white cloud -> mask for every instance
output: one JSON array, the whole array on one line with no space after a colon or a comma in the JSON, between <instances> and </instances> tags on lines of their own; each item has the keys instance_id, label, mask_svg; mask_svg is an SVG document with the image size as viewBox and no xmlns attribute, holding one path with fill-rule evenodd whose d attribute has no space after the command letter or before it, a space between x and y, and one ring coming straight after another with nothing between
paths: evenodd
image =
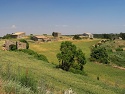
<instances>
[{"instance_id":1,"label":"white cloud","mask_svg":"<svg viewBox=\"0 0 125 94\"><path fill-rule=\"evenodd\" d=\"M12 29L16 29L17 28L16 25L12 25L11 27Z\"/></svg>"}]
</instances>

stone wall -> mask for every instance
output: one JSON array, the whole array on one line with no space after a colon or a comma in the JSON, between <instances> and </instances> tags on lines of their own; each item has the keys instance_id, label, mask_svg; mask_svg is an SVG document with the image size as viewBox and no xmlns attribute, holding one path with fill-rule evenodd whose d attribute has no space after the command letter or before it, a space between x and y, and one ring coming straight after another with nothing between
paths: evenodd
<instances>
[{"instance_id":1,"label":"stone wall","mask_svg":"<svg viewBox=\"0 0 125 94\"><path fill-rule=\"evenodd\" d=\"M6 40L4 45L6 50L10 50L10 45L16 45L17 47L17 49L26 49L26 43L21 42L17 41L14 41Z\"/></svg>"}]
</instances>

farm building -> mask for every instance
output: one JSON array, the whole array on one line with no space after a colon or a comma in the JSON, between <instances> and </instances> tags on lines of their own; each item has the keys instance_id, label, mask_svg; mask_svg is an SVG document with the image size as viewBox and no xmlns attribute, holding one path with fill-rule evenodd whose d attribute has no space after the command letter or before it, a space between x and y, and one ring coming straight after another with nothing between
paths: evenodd
<instances>
[{"instance_id":1,"label":"farm building","mask_svg":"<svg viewBox=\"0 0 125 94\"><path fill-rule=\"evenodd\" d=\"M91 39L93 39L93 34L91 33L83 33L83 37L87 37Z\"/></svg>"},{"instance_id":2,"label":"farm building","mask_svg":"<svg viewBox=\"0 0 125 94\"><path fill-rule=\"evenodd\" d=\"M60 37L61 35L62 34L58 32L54 32L53 31L52 36L56 37Z\"/></svg>"},{"instance_id":3,"label":"farm building","mask_svg":"<svg viewBox=\"0 0 125 94\"><path fill-rule=\"evenodd\" d=\"M4 50L10 50L10 47L11 45L15 45L17 49L26 49L26 43L20 42L18 41L14 41L6 40L4 45L2 46L6 49Z\"/></svg>"},{"instance_id":4,"label":"farm building","mask_svg":"<svg viewBox=\"0 0 125 94\"><path fill-rule=\"evenodd\" d=\"M39 36L33 36L33 40L36 41L46 42L51 41L48 37L41 35L37 35Z\"/></svg>"},{"instance_id":5,"label":"farm building","mask_svg":"<svg viewBox=\"0 0 125 94\"><path fill-rule=\"evenodd\" d=\"M16 39L21 38L25 36L25 32L18 32L14 33L10 36L13 38L18 38Z\"/></svg>"}]
</instances>

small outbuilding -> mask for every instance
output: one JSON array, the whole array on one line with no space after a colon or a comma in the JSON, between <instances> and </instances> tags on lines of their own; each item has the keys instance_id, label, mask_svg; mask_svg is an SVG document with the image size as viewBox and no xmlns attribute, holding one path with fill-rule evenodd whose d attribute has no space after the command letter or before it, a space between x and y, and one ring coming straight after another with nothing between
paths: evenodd
<instances>
[{"instance_id":1,"label":"small outbuilding","mask_svg":"<svg viewBox=\"0 0 125 94\"><path fill-rule=\"evenodd\" d=\"M54 37L60 37L61 35L61 33L57 32L53 32L52 35Z\"/></svg>"},{"instance_id":2,"label":"small outbuilding","mask_svg":"<svg viewBox=\"0 0 125 94\"><path fill-rule=\"evenodd\" d=\"M93 39L93 34L91 33L83 33L84 38L85 37L89 37L87 38Z\"/></svg>"},{"instance_id":3,"label":"small outbuilding","mask_svg":"<svg viewBox=\"0 0 125 94\"><path fill-rule=\"evenodd\" d=\"M15 32L17 33L12 33L11 37L13 38L17 38L17 39L21 38L25 36L25 32Z\"/></svg>"},{"instance_id":4,"label":"small outbuilding","mask_svg":"<svg viewBox=\"0 0 125 94\"><path fill-rule=\"evenodd\" d=\"M51 41L48 37L41 35L36 35L38 36L33 36L33 40L35 41L46 42Z\"/></svg>"}]
</instances>

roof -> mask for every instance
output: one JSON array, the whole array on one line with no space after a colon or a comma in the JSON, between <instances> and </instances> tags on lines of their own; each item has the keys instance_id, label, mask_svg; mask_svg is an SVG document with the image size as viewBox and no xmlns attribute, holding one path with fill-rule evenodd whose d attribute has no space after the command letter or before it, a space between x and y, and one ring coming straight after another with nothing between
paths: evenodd
<instances>
[{"instance_id":1,"label":"roof","mask_svg":"<svg viewBox=\"0 0 125 94\"><path fill-rule=\"evenodd\" d=\"M85 34L92 35L92 33L83 33Z\"/></svg>"},{"instance_id":2,"label":"roof","mask_svg":"<svg viewBox=\"0 0 125 94\"><path fill-rule=\"evenodd\" d=\"M13 35L19 35L24 33L26 32L17 32L15 33L11 34Z\"/></svg>"},{"instance_id":3,"label":"roof","mask_svg":"<svg viewBox=\"0 0 125 94\"><path fill-rule=\"evenodd\" d=\"M43 39L48 38L46 36L42 36L38 35L39 36L34 36L39 39Z\"/></svg>"}]
</instances>

